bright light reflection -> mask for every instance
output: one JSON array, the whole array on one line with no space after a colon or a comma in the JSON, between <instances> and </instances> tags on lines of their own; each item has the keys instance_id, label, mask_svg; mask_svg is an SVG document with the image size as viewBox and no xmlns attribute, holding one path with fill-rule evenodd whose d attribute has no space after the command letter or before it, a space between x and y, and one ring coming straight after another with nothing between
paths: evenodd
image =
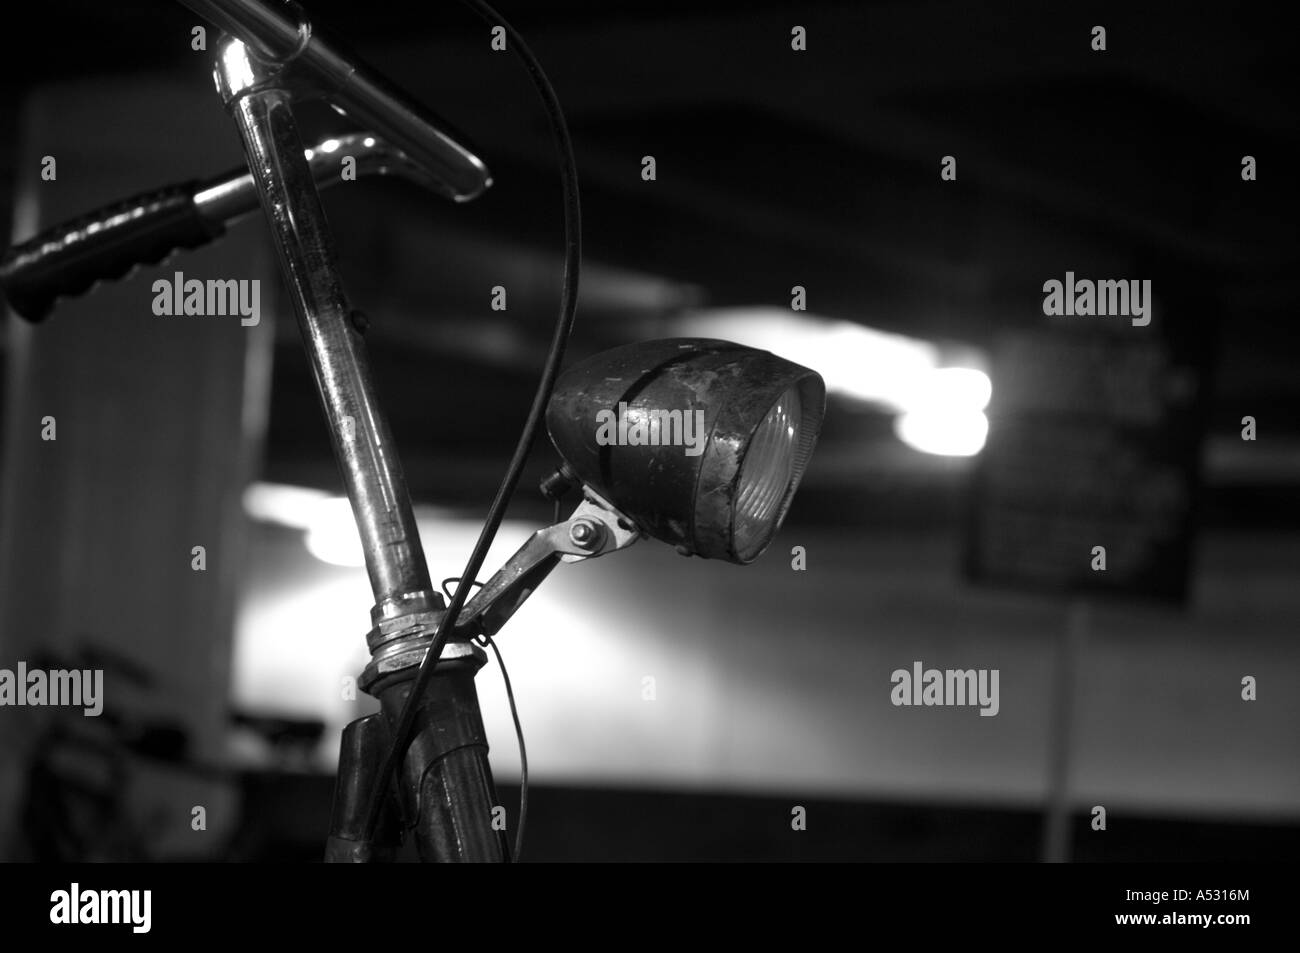
<instances>
[{"instance_id":1,"label":"bright light reflection","mask_svg":"<svg viewBox=\"0 0 1300 953\"><path fill-rule=\"evenodd\" d=\"M980 452L987 438L988 419L981 411L949 410L941 412L923 410L904 412L895 418L894 427L899 438L913 448L926 453L949 456L970 456Z\"/></svg>"},{"instance_id":2,"label":"bright light reflection","mask_svg":"<svg viewBox=\"0 0 1300 953\"><path fill-rule=\"evenodd\" d=\"M830 392L880 405L897 413L894 430L901 440L923 453L966 457L980 452L987 437L988 421L983 412L992 396L992 381L983 370L965 367L940 367L940 349L933 343L848 322L795 314L771 308L741 308L699 311L675 321L674 331L687 335L719 338L770 351L820 372Z\"/></svg>"}]
</instances>

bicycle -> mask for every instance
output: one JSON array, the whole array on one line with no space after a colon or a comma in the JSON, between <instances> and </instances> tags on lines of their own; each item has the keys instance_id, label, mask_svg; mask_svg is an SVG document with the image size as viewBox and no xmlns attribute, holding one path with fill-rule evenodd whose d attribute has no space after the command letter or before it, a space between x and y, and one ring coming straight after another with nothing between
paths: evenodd
<instances>
[{"instance_id":1,"label":"bicycle","mask_svg":"<svg viewBox=\"0 0 1300 953\"><path fill-rule=\"evenodd\" d=\"M118 862L185 862L193 857L166 845L166 826L140 813L131 796L151 773L216 784L236 794L241 821L207 856L233 862L266 857L282 832L274 812L257 811L251 801L262 773L205 762L194 755L184 722L150 713L147 702L160 683L153 671L92 640L82 640L67 657L43 652L28 661L33 668L50 672L100 672L118 688L126 689L126 701L92 719L49 710L27 746L26 786L20 802L18 830L6 848L6 856L39 863ZM307 762L325 730L324 721L262 715L232 708L228 713L229 725L262 741L268 753L263 770L291 771Z\"/></svg>"},{"instance_id":2,"label":"bicycle","mask_svg":"<svg viewBox=\"0 0 1300 953\"><path fill-rule=\"evenodd\" d=\"M558 99L524 39L482 0L462 0L491 25L501 27L532 78L552 126L562 170L565 229L565 277L559 316L532 408L478 540L448 599L433 588L393 440L375 394L362 339L364 327L344 292L319 191L337 179L334 156L352 155L359 174L396 174L460 203L472 200L492 185L487 166L455 133L370 67L315 28L300 5L262 0L181 0L223 32L214 65L218 91L241 139L248 169L197 185L175 186L121 202L44 233L10 250L0 262L0 282L13 309L31 322L47 317L57 299L218 238L229 224L261 207L291 296L359 532L374 597L367 640L372 656L358 684L380 702L380 712L355 721L344 730L326 861L390 861L408 838L424 861L511 861L520 853L526 810L527 760L514 850L494 820L495 794L474 680L493 637L559 562L577 562L622 550L646 536L665 541L684 554L748 564L762 554L783 521L817 439L825 409L825 386L819 375L767 352L703 338L627 344L559 372L574 319L582 248L576 162ZM550 499L578 490L582 499L568 518L536 533L469 597L543 419L564 463L541 487ZM322 97L366 129L305 148L298 134L292 106L304 97ZM695 454L678 452L688 422L707 435ZM618 426L612 432L592 424L617 409Z\"/></svg>"}]
</instances>

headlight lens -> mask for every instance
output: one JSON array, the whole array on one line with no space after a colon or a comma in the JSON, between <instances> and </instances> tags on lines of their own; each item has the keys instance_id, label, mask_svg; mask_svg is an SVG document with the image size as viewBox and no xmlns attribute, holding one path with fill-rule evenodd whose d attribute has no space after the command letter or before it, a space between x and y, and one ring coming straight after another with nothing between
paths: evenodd
<instances>
[{"instance_id":1,"label":"headlight lens","mask_svg":"<svg viewBox=\"0 0 1300 953\"><path fill-rule=\"evenodd\" d=\"M757 555L774 531L794 477L802 416L802 407L797 388L790 388L782 396L758 426L741 467L733 525L736 550L742 559L751 559Z\"/></svg>"}]
</instances>

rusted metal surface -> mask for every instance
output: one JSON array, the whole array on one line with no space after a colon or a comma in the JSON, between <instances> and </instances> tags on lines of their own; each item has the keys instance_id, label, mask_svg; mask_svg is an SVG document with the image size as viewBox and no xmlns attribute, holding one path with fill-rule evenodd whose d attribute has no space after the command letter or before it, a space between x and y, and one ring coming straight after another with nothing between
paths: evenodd
<instances>
[{"instance_id":1,"label":"rusted metal surface","mask_svg":"<svg viewBox=\"0 0 1300 953\"><path fill-rule=\"evenodd\" d=\"M721 340L677 338L630 345L598 354L568 369L560 379L546 419L551 439L574 473L629 516L643 533L676 546L682 553L749 563L763 551L739 553L735 543L734 512L743 461L755 431L774 404L789 390L797 387L803 412L798 435L800 463L775 515L768 539L781 522L818 434L825 407L825 388L819 374L772 354ZM600 411L618 414L621 407L629 421L664 420L664 413L701 414L704 448L695 456L679 445L608 445L598 441Z\"/></svg>"}]
</instances>

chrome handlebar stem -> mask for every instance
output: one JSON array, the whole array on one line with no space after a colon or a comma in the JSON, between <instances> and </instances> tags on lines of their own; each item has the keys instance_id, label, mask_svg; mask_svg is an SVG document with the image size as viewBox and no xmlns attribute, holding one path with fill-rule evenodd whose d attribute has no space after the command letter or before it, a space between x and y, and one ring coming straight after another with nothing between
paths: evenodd
<instances>
[{"instance_id":1,"label":"chrome handlebar stem","mask_svg":"<svg viewBox=\"0 0 1300 953\"><path fill-rule=\"evenodd\" d=\"M187 7L245 44L245 57L250 63L287 69L300 95L317 95L406 154L439 183L438 190L453 201L462 202L476 198L491 185L491 176L484 162L443 122L342 46L312 27L301 6L295 2L273 3L266 0L180 0Z\"/></svg>"}]
</instances>

